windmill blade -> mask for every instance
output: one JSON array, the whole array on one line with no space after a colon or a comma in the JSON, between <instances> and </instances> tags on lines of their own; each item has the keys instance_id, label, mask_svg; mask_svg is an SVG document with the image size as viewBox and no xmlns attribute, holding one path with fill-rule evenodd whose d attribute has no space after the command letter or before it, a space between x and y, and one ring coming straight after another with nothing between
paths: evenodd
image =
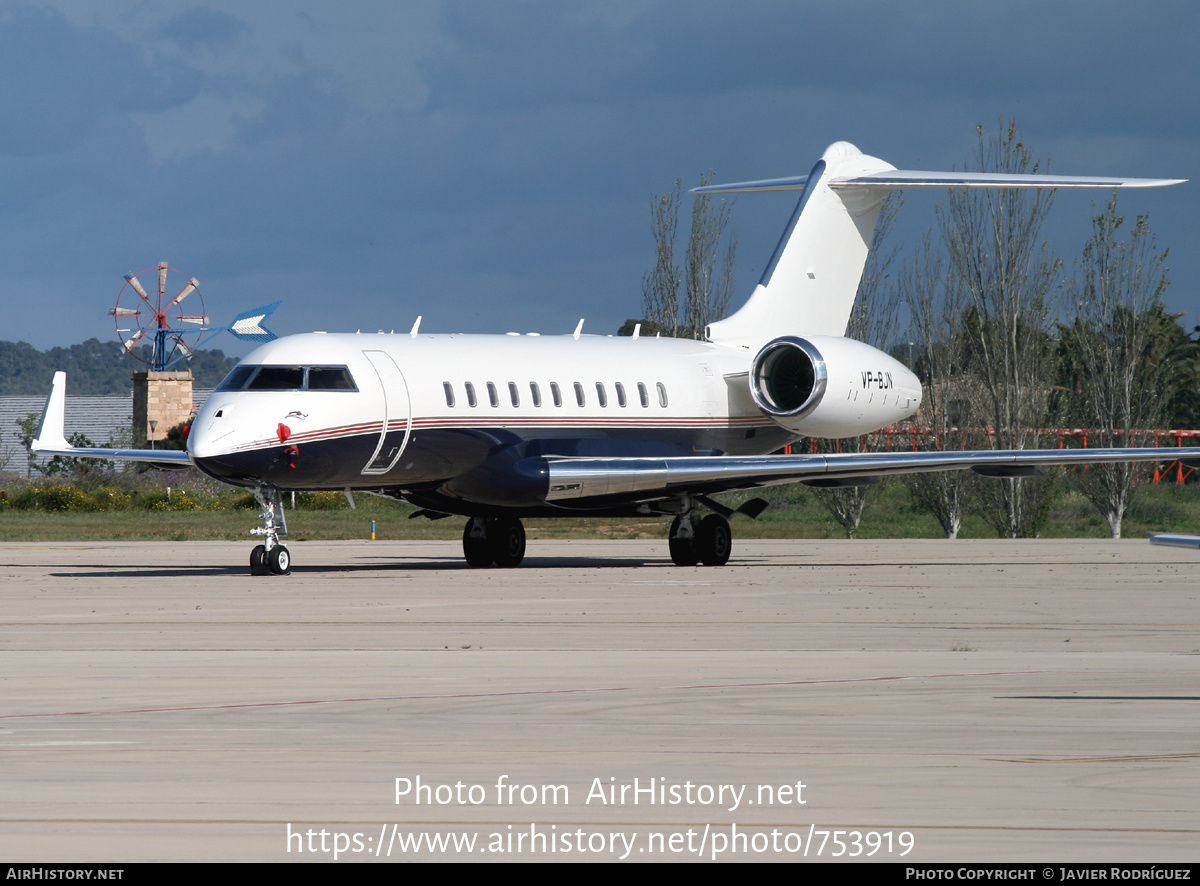
<instances>
[{"instance_id":1,"label":"windmill blade","mask_svg":"<svg viewBox=\"0 0 1200 886\"><path fill-rule=\"evenodd\" d=\"M161 298L165 295L167 274L169 267L167 261L160 261L158 265L158 276L159 280L158 291L159 298L161 304Z\"/></svg>"},{"instance_id":2,"label":"windmill blade","mask_svg":"<svg viewBox=\"0 0 1200 886\"><path fill-rule=\"evenodd\" d=\"M136 308L130 308L114 307L109 310L109 316L136 316L141 312Z\"/></svg>"},{"instance_id":3,"label":"windmill blade","mask_svg":"<svg viewBox=\"0 0 1200 886\"><path fill-rule=\"evenodd\" d=\"M121 348L121 353L127 353L131 352L134 346L145 334L145 330L138 330L133 336L124 342Z\"/></svg>"},{"instance_id":4,"label":"windmill blade","mask_svg":"<svg viewBox=\"0 0 1200 886\"><path fill-rule=\"evenodd\" d=\"M206 325L208 321L208 317L205 315L178 315L175 319L183 323L187 323L202 326Z\"/></svg>"},{"instance_id":5,"label":"windmill blade","mask_svg":"<svg viewBox=\"0 0 1200 886\"><path fill-rule=\"evenodd\" d=\"M184 340L180 334L174 334L172 337L175 343L176 348L180 353L181 357L190 357L192 349Z\"/></svg>"},{"instance_id":6,"label":"windmill blade","mask_svg":"<svg viewBox=\"0 0 1200 886\"><path fill-rule=\"evenodd\" d=\"M127 274L123 276L128 283L138 294L142 299L149 303L148 297L145 291L137 277L131 274Z\"/></svg>"},{"instance_id":7,"label":"windmill blade","mask_svg":"<svg viewBox=\"0 0 1200 886\"><path fill-rule=\"evenodd\" d=\"M199 281L193 276L185 286L172 300L164 310L168 310L178 304L192 292L200 286Z\"/></svg>"}]
</instances>

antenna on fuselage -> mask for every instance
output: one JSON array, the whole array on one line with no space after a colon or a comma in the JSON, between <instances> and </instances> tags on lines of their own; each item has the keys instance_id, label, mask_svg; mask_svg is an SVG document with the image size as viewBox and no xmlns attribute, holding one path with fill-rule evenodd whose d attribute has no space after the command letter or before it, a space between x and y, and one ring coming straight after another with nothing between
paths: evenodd
<instances>
[{"instance_id":1,"label":"antenna on fuselage","mask_svg":"<svg viewBox=\"0 0 1200 886\"><path fill-rule=\"evenodd\" d=\"M415 338L417 337L419 328L422 321L422 315L418 315L411 329L410 333L410 337Z\"/></svg>"},{"instance_id":2,"label":"antenna on fuselage","mask_svg":"<svg viewBox=\"0 0 1200 886\"><path fill-rule=\"evenodd\" d=\"M585 319L581 318L577 326L574 331L573 336L575 340L579 340L584 325Z\"/></svg>"}]
</instances>

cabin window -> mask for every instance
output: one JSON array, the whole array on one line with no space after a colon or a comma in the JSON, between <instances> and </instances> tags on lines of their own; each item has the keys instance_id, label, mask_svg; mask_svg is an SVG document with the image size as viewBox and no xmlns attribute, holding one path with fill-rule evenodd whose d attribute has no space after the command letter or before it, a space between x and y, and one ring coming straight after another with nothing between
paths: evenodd
<instances>
[{"instance_id":1,"label":"cabin window","mask_svg":"<svg viewBox=\"0 0 1200 886\"><path fill-rule=\"evenodd\" d=\"M250 390L303 390L303 383L304 369L299 366L262 366L246 388Z\"/></svg>"},{"instance_id":2,"label":"cabin window","mask_svg":"<svg viewBox=\"0 0 1200 886\"><path fill-rule=\"evenodd\" d=\"M663 383L657 383L657 388L659 403L662 408L666 408L668 404L667 393Z\"/></svg>"},{"instance_id":3,"label":"cabin window","mask_svg":"<svg viewBox=\"0 0 1200 886\"><path fill-rule=\"evenodd\" d=\"M536 382L530 382L530 386L532 401L534 407L541 407L541 398L539 386Z\"/></svg>"},{"instance_id":4,"label":"cabin window","mask_svg":"<svg viewBox=\"0 0 1200 886\"><path fill-rule=\"evenodd\" d=\"M356 390L356 387L348 370L344 367L309 367L307 374L307 389L312 390Z\"/></svg>"},{"instance_id":5,"label":"cabin window","mask_svg":"<svg viewBox=\"0 0 1200 886\"><path fill-rule=\"evenodd\" d=\"M583 387L581 383L575 381L574 388L578 405L581 407L585 407L585 396Z\"/></svg>"},{"instance_id":6,"label":"cabin window","mask_svg":"<svg viewBox=\"0 0 1200 886\"><path fill-rule=\"evenodd\" d=\"M477 406L477 399L475 389L471 382L465 382L465 388L469 406L473 408Z\"/></svg>"},{"instance_id":7,"label":"cabin window","mask_svg":"<svg viewBox=\"0 0 1200 886\"><path fill-rule=\"evenodd\" d=\"M508 386L511 402L514 407L520 407L520 401L518 389L516 383L509 381Z\"/></svg>"},{"instance_id":8,"label":"cabin window","mask_svg":"<svg viewBox=\"0 0 1200 886\"><path fill-rule=\"evenodd\" d=\"M649 407L649 399L647 389L644 383L639 382L637 386L638 388L641 405L644 409Z\"/></svg>"},{"instance_id":9,"label":"cabin window","mask_svg":"<svg viewBox=\"0 0 1200 886\"><path fill-rule=\"evenodd\" d=\"M623 384L617 381L615 384L618 405L623 408L627 405L626 393Z\"/></svg>"},{"instance_id":10,"label":"cabin window","mask_svg":"<svg viewBox=\"0 0 1200 886\"><path fill-rule=\"evenodd\" d=\"M486 383L490 405L494 408L498 408L499 400L497 390L495 385L490 381Z\"/></svg>"},{"instance_id":11,"label":"cabin window","mask_svg":"<svg viewBox=\"0 0 1200 886\"><path fill-rule=\"evenodd\" d=\"M555 407L562 407L562 402L561 392L557 382L551 382L550 385L553 403Z\"/></svg>"},{"instance_id":12,"label":"cabin window","mask_svg":"<svg viewBox=\"0 0 1200 886\"><path fill-rule=\"evenodd\" d=\"M215 391L236 391L241 389L257 367L252 365L238 365L233 369L217 387Z\"/></svg>"},{"instance_id":13,"label":"cabin window","mask_svg":"<svg viewBox=\"0 0 1200 886\"><path fill-rule=\"evenodd\" d=\"M599 406L603 408L607 406L607 398L606 391L602 382L597 382L596 386Z\"/></svg>"},{"instance_id":14,"label":"cabin window","mask_svg":"<svg viewBox=\"0 0 1200 886\"><path fill-rule=\"evenodd\" d=\"M446 402L447 407L454 407L455 403L455 400L453 388L450 382L447 381L443 383Z\"/></svg>"}]
</instances>

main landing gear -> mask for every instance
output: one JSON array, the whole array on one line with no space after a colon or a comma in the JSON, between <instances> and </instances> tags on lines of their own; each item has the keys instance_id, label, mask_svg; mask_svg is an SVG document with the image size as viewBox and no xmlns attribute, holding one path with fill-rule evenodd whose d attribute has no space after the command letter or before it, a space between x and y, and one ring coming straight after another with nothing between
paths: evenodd
<instances>
[{"instance_id":1,"label":"main landing gear","mask_svg":"<svg viewBox=\"0 0 1200 886\"><path fill-rule=\"evenodd\" d=\"M730 556L732 545L732 534L729 523L724 517L718 514L710 514L702 518L693 510L674 518L670 529L669 548L673 562L680 566L694 566L700 563L709 566L721 566L726 564Z\"/></svg>"},{"instance_id":2,"label":"main landing gear","mask_svg":"<svg viewBox=\"0 0 1200 886\"><path fill-rule=\"evenodd\" d=\"M290 573L290 552L280 541L278 537L287 535L286 519L280 490L272 486L260 486L254 488L254 496L261 509L259 516L264 525L250 530L251 534L264 536L264 543L253 548L250 557L250 567L251 575L285 575Z\"/></svg>"},{"instance_id":3,"label":"main landing gear","mask_svg":"<svg viewBox=\"0 0 1200 886\"><path fill-rule=\"evenodd\" d=\"M506 568L516 567L523 561L526 548L526 537L522 522L518 518L507 517L489 518L475 517L468 520L463 532L463 550L468 565L475 568L485 568L494 565Z\"/></svg>"}]
</instances>

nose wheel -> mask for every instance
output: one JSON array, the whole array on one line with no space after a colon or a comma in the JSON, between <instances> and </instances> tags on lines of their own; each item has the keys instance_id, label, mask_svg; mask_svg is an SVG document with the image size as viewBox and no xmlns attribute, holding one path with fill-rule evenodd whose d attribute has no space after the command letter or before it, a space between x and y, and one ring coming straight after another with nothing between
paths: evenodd
<instances>
[{"instance_id":1,"label":"nose wheel","mask_svg":"<svg viewBox=\"0 0 1200 886\"><path fill-rule=\"evenodd\" d=\"M253 547L250 557L250 575L285 575L290 573L290 553L285 545L280 542L279 537L287 535L286 520L280 490L274 487L255 487L254 492L255 498L261 509L259 516L264 526L251 529L251 534L264 536L264 543Z\"/></svg>"},{"instance_id":2,"label":"nose wheel","mask_svg":"<svg viewBox=\"0 0 1200 886\"><path fill-rule=\"evenodd\" d=\"M523 560L526 548L526 534L522 523L519 519L510 517L492 518L475 517L469 520L464 528L463 541L464 556L469 566L476 568L486 568L494 565L505 568L517 567Z\"/></svg>"}]
</instances>

